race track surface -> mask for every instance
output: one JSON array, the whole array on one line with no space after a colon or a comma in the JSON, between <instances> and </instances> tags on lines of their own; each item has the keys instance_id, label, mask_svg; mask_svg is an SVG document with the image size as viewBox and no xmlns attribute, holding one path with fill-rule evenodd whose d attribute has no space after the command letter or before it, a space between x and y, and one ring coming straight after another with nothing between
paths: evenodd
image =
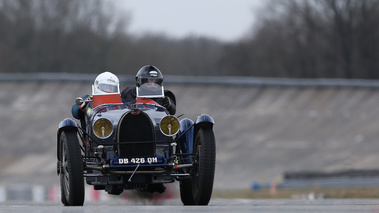
<instances>
[{"instance_id":1,"label":"race track surface","mask_svg":"<svg viewBox=\"0 0 379 213\"><path fill-rule=\"evenodd\" d=\"M1 210L5 212L19 213L23 212L36 213L44 212L53 213L88 213L129 212L153 212L157 213L178 212L194 213L213 212L224 213L237 212L241 213L248 212L254 212L269 213L278 212L282 213L327 212L342 212L346 213L353 212L371 213L379 211L378 200L354 200L350 199L342 200L319 200L315 201L301 200L248 200L244 199L224 200L213 200L209 206L182 206L177 199L158 204L150 203L133 203L125 201L118 201L102 203L103 202L91 203L82 207L67 207L54 203L36 203L30 204L10 203L0 204Z\"/></svg>"}]
</instances>

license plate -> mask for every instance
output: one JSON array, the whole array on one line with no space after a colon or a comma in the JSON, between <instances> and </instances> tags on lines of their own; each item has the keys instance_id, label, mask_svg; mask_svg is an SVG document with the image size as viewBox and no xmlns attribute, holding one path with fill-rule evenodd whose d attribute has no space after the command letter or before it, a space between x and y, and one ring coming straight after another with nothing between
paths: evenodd
<instances>
[{"instance_id":1,"label":"license plate","mask_svg":"<svg viewBox=\"0 0 379 213\"><path fill-rule=\"evenodd\" d=\"M116 160L114 163L119 164L149 164L158 163L158 158L156 157L137 157L133 158L119 158L117 162Z\"/></svg>"}]
</instances>

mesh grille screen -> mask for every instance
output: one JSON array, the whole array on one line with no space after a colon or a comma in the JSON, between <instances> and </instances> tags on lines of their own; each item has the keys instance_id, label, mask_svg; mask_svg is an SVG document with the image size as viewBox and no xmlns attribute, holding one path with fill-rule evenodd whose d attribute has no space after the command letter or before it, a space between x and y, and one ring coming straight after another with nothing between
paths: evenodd
<instances>
[{"instance_id":1,"label":"mesh grille screen","mask_svg":"<svg viewBox=\"0 0 379 213\"><path fill-rule=\"evenodd\" d=\"M148 116L145 113L141 112L137 115L132 115L131 113L127 113L122 119L119 124L118 137L118 142L137 142L141 141L141 143L135 144L119 144L118 148L120 156L127 156L150 155L155 155L155 144L151 143L143 143L143 141L154 141L154 131L153 126Z\"/></svg>"}]
</instances>

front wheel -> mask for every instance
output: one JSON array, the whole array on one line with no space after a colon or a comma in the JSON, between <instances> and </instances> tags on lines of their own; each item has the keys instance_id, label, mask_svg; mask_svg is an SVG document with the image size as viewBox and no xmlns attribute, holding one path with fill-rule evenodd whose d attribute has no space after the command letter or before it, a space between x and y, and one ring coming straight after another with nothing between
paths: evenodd
<instances>
[{"instance_id":1,"label":"front wheel","mask_svg":"<svg viewBox=\"0 0 379 213\"><path fill-rule=\"evenodd\" d=\"M215 168L216 149L215 144L215 139L213 131L211 128L200 128L195 138L194 157L193 163L194 167L191 179L183 180L180 184L180 191L181 199L184 205L208 205L212 195L214 178Z\"/></svg>"},{"instance_id":2,"label":"front wheel","mask_svg":"<svg viewBox=\"0 0 379 213\"><path fill-rule=\"evenodd\" d=\"M82 206L84 202L84 196L85 192L84 188L83 165L82 157L79 142L76 131L72 130L63 130L60 136L61 156L61 170L60 177L61 195L61 199L62 203L66 206Z\"/></svg>"}]
</instances>

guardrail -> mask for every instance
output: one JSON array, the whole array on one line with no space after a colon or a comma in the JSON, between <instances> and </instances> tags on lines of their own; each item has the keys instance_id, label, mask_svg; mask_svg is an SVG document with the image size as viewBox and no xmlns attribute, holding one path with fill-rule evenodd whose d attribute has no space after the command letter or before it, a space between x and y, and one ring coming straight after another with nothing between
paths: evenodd
<instances>
[{"instance_id":1,"label":"guardrail","mask_svg":"<svg viewBox=\"0 0 379 213\"><path fill-rule=\"evenodd\" d=\"M379 186L379 177L356 177L352 178L346 177L331 177L329 178L317 178L313 179L293 180L285 180L281 183L277 186L279 187L286 188L378 188Z\"/></svg>"},{"instance_id":2,"label":"guardrail","mask_svg":"<svg viewBox=\"0 0 379 213\"><path fill-rule=\"evenodd\" d=\"M343 87L352 88L379 88L379 80L361 79L305 79L275 78L252 77L246 76L189 76L169 75L165 75L165 83L170 84L175 84L184 85L188 84L197 85L210 85L233 86L264 86L287 87L326 87L339 88ZM97 75L98 74L66 73L0 73L0 82L13 81L57 81L80 82L93 82ZM135 83L135 75L117 75L122 83Z\"/></svg>"},{"instance_id":3,"label":"guardrail","mask_svg":"<svg viewBox=\"0 0 379 213\"><path fill-rule=\"evenodd\" d=\"M314 187L325 188L337 188L344 187L348 188L353 187L379 187L379 170L373 169L371 170L344 170L329 172L314 172L310 171L294 172L285 172L283 176L283 181L280 185L280 187L287 188L310 188Z\"/></svg>"}]
</instances>

